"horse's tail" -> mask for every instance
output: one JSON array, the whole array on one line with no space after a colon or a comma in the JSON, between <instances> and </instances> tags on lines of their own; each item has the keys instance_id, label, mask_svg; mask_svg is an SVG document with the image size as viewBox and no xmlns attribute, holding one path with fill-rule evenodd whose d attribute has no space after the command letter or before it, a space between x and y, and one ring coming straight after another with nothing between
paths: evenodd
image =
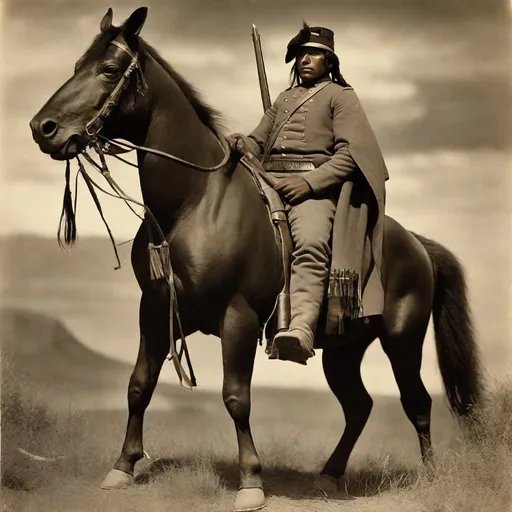
<instances>
[{"instance_id":1,"label":"horse's tail","mask_svg":"<svg viewBox=\"0 0 512 512\"><path fill-rule=\"evenodd\" d=\"M433 319L437 356L444 387L451 410L462 417L471 415L472 409L480 404L482 396L482 385L478 350L476 345L467 293L467 287L463 268L455 255L439 243L419 235L413 234L425 248L434 266L435 286L433 305Z\"/></svg>"}]
</instances>

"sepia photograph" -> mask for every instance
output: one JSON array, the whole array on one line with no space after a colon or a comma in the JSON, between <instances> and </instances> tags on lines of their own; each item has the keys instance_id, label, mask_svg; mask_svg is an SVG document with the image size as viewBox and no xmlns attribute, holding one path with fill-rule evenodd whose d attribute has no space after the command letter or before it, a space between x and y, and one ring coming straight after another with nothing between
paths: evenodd
<instances>
[{"instance_id":1,"label":"sepia photograph","mask_svg":"<svg viewBox=\"0 0 512 512\"><path fill-rule=\"evenodd\" d=\"M108 0L7 0L2 3L2 99L0 201L1 484L4 510L15 512L302 512L512 512L512 3L507 0L273 0Z\"/></svg>"}]
</instances>

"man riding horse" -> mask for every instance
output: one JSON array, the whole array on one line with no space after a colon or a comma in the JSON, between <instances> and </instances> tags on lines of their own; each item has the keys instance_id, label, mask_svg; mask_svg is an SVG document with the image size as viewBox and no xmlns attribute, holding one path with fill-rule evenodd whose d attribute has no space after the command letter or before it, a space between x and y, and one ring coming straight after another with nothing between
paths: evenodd
<instances>
[{"instance_id":1,"label":"man riding horse","mask_svg":"<svg viewBox=\"0 0 512 512\"><path fill-rule=\"evenodd\" d=\"M291 267L290 292L291 318L289 329L277 333L274 339L274 349L278 358L303 364L315 354L313 347L319 318L327 287L329 291L328 320L334 318L334 334L344 333L347 321L382 315L384 295L381 279L382 246L385 199L385 182L389 177L378 143L356 94L340 73L339 60L334 50L334 32L325 27L310 27L304 22L302 29L288 44L285 62L294 61L291 86L280 94L263 116L257 127L247 136L236 132L228 137L231 145L238 154L250 152L260 160L265 170L279 180L275 188L287 206L289 223L294 245Z\"/></svg>"}]
</instances>

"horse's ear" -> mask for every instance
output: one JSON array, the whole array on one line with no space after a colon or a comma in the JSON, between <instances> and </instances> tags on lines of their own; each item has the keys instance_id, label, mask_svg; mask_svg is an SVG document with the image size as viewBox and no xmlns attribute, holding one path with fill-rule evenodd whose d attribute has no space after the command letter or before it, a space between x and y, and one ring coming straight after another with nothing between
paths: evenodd
<instances>
[{"instance_id":1,"label":"horse's ear","mask_svg":"<svg viewBox=\"0 0 512 512\"><path fill-rule=\"evenodd\" d=\"M112 8L109 8L107 12L103 18L100 24L100 28L103 33L112 27L113 13Z\"/></svg>"},{"instance_id":2,"label":"horse's ear","mask_svg":"<svg viewBox=\"0 0 512 512\"><path fill-rule=\"evenodd\" d=\"M140 7L133 12L124 24L124 29L123 31L126 38L128 38L139 35L142 29L146 19L148 11L148 7Z\"/></svg>"}]
</instances>

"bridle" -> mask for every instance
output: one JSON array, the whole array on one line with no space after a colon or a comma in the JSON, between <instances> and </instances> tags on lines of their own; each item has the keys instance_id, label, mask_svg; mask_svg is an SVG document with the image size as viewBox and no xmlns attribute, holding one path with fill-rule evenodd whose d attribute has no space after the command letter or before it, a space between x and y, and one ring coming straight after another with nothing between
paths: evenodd
<instances>
[{"instance_id":1,"label":"bridle","mask_svg":"<svg viewBox=\"0 0 512 512\"><path fill-rule=\"evenodd\" d=\"M154 226L161 241L158 245L153 243L151 231L148 224L150 272L151 280L164 278L169 286L170 300L170 316L169 320L170 336L170 350L167 358L173 362L181 384L185 383L186 389L192 389L196 382L178 309L174 277L170 259L169 245L162 230L154 216L146 205L137 201L126 194L113 179L106 163L105 154L115 154L110 152L112 146L117 146L123 153L134 149L161 156L202 172L215 172L227 164L231 156L231 149L225 138L214 132L224 154L220 163L214 166L206 167L188 161L168 153L150 148L125 142L111 140L100 133L107 119L118 105L121 95L126 89L133 73L137 71L137 94L144 95L144 91L148 88L140 62L138 52L133 53L126 45L116 40L109 42L118 47L131 57L131 62L116 85L114 89L98 112L86 125L86 133L91 139L82 153L86 160L98 170L108 182L115 194L110 193L95 183L86 171L78 155L77 159L80 172L86 182L109 233L120 268L120 262L112 235L104 218L94 187L111 196L123 200L136 215L140 217L131 207L128 203L134 203L144 208L147 216ZM174 338L174 319L175 315L180 333L181 345L179 353L176 349L176 342ZM98 154L101 164L97 164L86 151L90 145ZM190 372L189 378L180 363L184 353ZM136 165L121 159L125 163L137 167ZM104 141L103 145L100 140Z\"/></svg>"},{"instance_id":2,"label":"bridle","mask_svg":"<svg viewBox=\"0 0 512 512\"><path fill-rule=\"evenodd\" d=\"M138 57L138 53L133 54L129 48L116 40L109 42L120 48L131 57L131 61L118 83L99 111L97 115L86 124L86 133L93 139L99 132L102 128L107 117L109 117L119 101L121 95L129 84L130 77L134 70L138 71L137 80L138 78L137 92L143 95L143 89L147 89L147 85Z\"/></svg>"},{"instance_id":3,"label":"bridle","mask_svg":"<svg viewBox=\"0 0 512 512\"><path fill-rule=\"evenodd\" d=\"M131 57L131 62L123 74L116 86L99 111L86 125L86 132L91 138L88 145L92 146L96 149L107 153L112 146L126 147L130 150L135 149L167 158L184 165L203 172L213 172L218 170L225 166L229 160L231 155L230 147L225 138L214 132L214 134L222 149L224 154L220 163L214 166L205 167L183 159L169 153L130 143L118 141L114 141L100 134L106 120L117 106L120 98L128 85L132 74L136 69L137 73L137 94L144 95L144 90L147 90L147 85L137 52L133 53L128 46L116 40L109 42L118 47ZM105 145L98 144L98 139L105 141Z\"/></svg>"}]
</instances>

